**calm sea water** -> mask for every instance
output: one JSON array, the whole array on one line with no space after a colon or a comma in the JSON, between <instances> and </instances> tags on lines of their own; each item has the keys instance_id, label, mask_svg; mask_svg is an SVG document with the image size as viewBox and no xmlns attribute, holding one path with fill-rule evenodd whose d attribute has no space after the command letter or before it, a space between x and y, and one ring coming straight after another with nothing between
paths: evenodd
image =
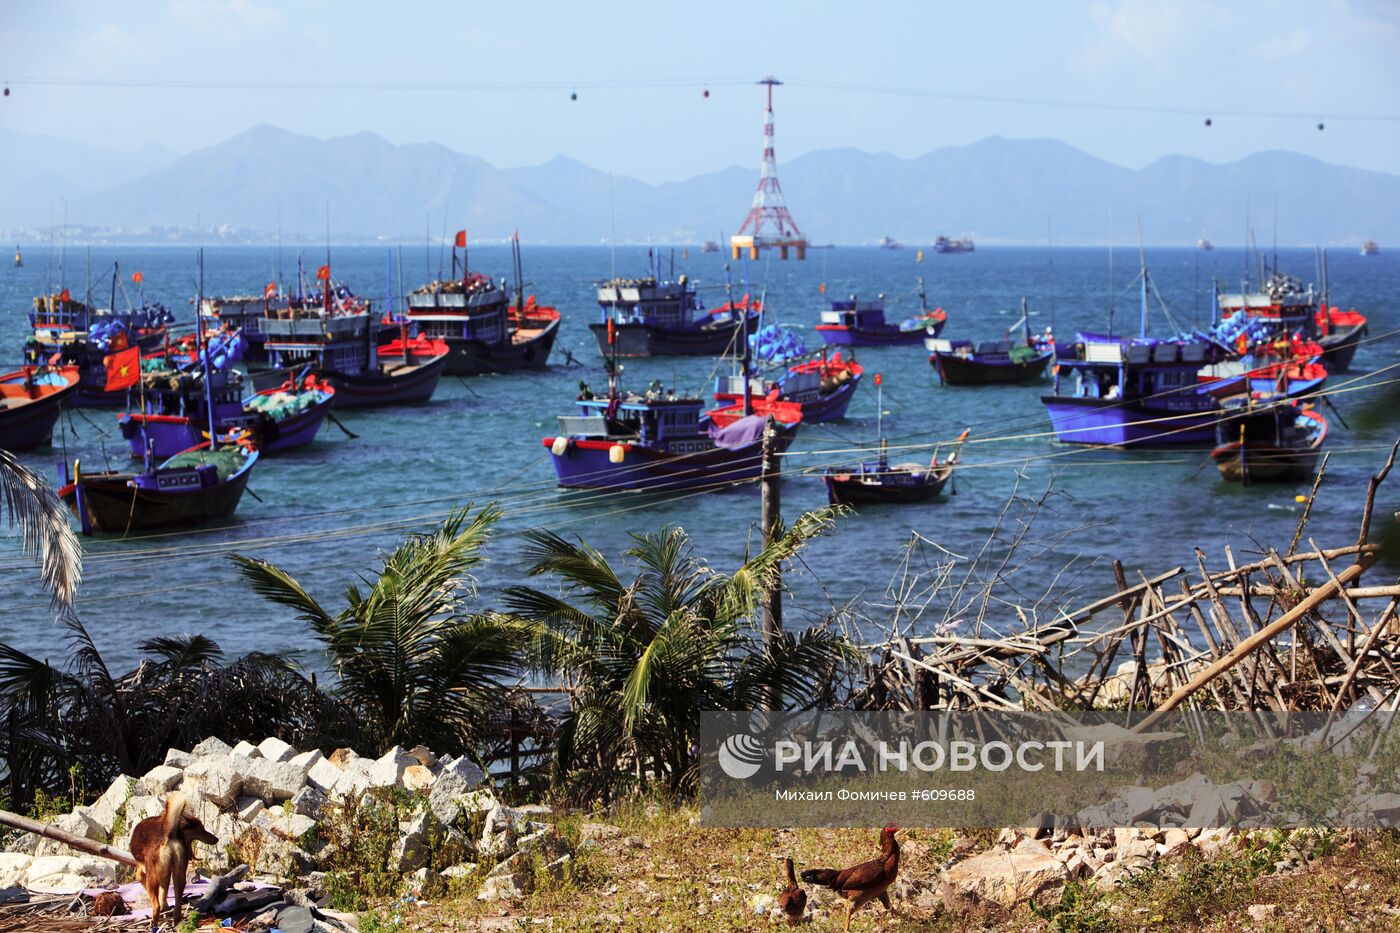
<instances>
[{"instance_id":1,"label":"calm sea water","mask_svg":"<svg viewBox=\"0 0 1400 933\"><path fill-rule=\"evenodd\" d=\"M527 248L524 259L531 290L565 315L552 369L543 373L445 380L427 406L341 413L354 441L331 425L307 450L260 463L233 523L213 530L86 540L86 563L78 610L117 666L134 659L137 640L163 633L203 631L234 654L249 650L295 653L318 665L311 641L287 611L258 600L237 577L226 554L251 553L282 565L334 612L345 589L409 529L424 529L453 504L500 502L506 513L479 576L481 604L493 605L501 587L524 578L520 531L537 526L581 537L620 560L630 535L681 524L713 565L730 569L753 543L759 496L753 487L668 501L625 496L577 502L559 492L541 439L571 407L580 377L605 384L588 323L598 316L591 283L612 273L642 274L648 261L646 248ZM1110 559L1121 558L1131 577L1192 563L1195 545L1220 564L1227 543L1241 560L1263 543L1285 547L1297 520L1292 487L1226 485L1203 450L1156 452L1085 451L1054 443L1038 397L1049 386L940 388L922 346L858 351L867 369L885 374L885 430L892 443L927 443L974 431L953 496L921 507L871 509L842 520L836 534L813 544L792 579L789 625L803 624L849 602L862 607L869 631L888 625L887 590L906 579L902 550L915 534L964 558L978 554L1014 489L1027 496L1057 489L1007 573L1009 598L1037 599L1057 569L1081 554L1060 581L1077 589L1062 598L1090 600L1110 590ZM766 294L781 321L811 328L827 296L884 294L896 321L916 310L916 277L925 276L930 301L950 312L945 336L991 339L1017 320L1020 297L1028 298L1036 330L1052 324L1064 340L1076 329L1105 329L1111 294L1119 330L1137 330L1136 254L1119 249L1110 286L1108 251L1099 249L988 249L916 263L914 251L839 248L813 252L805 262L761 261L747 265L748 290ZM1326 546L1353 541L1366 481L1397 432L1400 416L1364 432L1353 421L1373 390L1340 393L1335 401L1352 430L1330 415L1332 462L1308 531ZM69 248L62 283L80 297L89 265L97 303L107 304L111 263L118 259L130 293L130 272L143 271L147 298L165 301L188 323L197 266L190 248ZM788 517L826 501L815 471L876 438L876 387L867 378L843 423L805 426L788 461L782 501ZM33 570L10 541L0 541L0 640L57 661L65 649ZM1246 264L1243 251L1148 250L1147 263L1167 305L1182 325L1209 319L1211 276L1238 284ZM1400 253L1368 257L1336 249L1330 257L1334 302L1369 314L1372 338L1400 329ZM60 279L56 257L38 244L26 249L24 269L0 268L0 363L19 360L29 299ZM276 248L213 248L206 250L207 293L257 292L279 266ZM124 465L128 455L110 410L65 415L66 456ZM623 382L639 390L654 378L681 389L711 391L714 360L677 358L627 361ZM332 248L334 274L362 295L384 296L386 250L374 248ZM675 266L699 282L707 304L723 301L724 257L693 250ZM1400 362L1400 339L1387 335L1362 346L1350 376L1333 376L1333 385ZM402 273L408 288L436 275L440 254L405 247ZM472 267L500 277L510 270L506 247L477 247L471 251ZM1283 250L1280 267L1312 280L1312 251ZM61 450L25 454L25 462L53 477ZM1154 300L1150 325L1158 334L1173 330ZM297 253L287 247L279 260L288 277L296 270ZM924 545L912 567L927 567L939 552ZM307 249L309 267L324 261L324 246ZM736 290L743 292L744 265L735 264ZM583 365L563 365L565 349Z\"/></svg>"}]
</instances>

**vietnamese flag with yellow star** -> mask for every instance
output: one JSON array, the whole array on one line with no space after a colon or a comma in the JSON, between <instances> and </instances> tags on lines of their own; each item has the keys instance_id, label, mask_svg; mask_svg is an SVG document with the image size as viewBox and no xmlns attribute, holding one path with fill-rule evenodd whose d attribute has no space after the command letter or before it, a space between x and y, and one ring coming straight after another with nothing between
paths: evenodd
<instances>
[{"instance_id":1,"label":"vietnamese flag with yellow star","mask_svg":"<svg viewBox=\"0 0 1400 933\"><path fill-rule=\"evenodd\" d=\"M107 375L105 387L105 391L120 391L136 384L140 378L140 352L138 346L131 346L125 350L103 357Z\"/></svg>"}]
</instances>

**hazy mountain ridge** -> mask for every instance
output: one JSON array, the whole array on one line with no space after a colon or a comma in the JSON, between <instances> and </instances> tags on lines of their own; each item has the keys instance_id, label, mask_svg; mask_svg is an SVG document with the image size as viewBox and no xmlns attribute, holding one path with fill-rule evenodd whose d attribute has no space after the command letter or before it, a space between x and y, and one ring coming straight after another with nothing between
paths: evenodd
<instances>
[{"instance_id":1,"label":"hazy mountain ridge","mask_svg":"<svg viewBox=\"0 0 1400 933\"><path fill-rule=\"evenodd\" d=\"M532 242L599 243L615 234L620 241L695 242L733 232L744 218L757 178L757 169L733 167L655 186L624 176L613 176L561 155L532 167L503 169L436 143L393 144L370 132L322 140L261 124L207 148L179 156L155 148L127 154L1 129L0 228L46 228L59 197L65 200L70 222L98 228L199 227L323 237L328 221L333 238L414 239L467 226L473 239L503 239L516 230ZM975 233L980 243L1045 243L1048 227L1059 244L1133 241L1139 217L1148 244L1190 243L1202 234L1223 243L1240 243L1248 216L1261 241L1272 239L1276 197L1279 241L1298 244L1400 241L1400 176L1339 166L1287 151L1259 152L1233 163L1215 164L1183 156L1166 156L1140 169L1125 169L1054 140L1012 140L993 136L968 145L947 147L912 159L842 147L812 152L779 166L788 206L812 242L862 243L890 235L915 245L941 234Z\"/></svg>"}]
</instances>

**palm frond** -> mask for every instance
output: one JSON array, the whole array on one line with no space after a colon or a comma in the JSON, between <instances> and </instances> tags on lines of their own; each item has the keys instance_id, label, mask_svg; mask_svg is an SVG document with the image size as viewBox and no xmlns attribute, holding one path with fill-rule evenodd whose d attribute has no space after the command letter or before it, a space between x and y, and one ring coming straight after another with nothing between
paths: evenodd
<instances>
[{"instance_id":1,"label":"palm frond","mask_svg":"<svg viewBox=\"0 0 1400 933\"><path fill-rule=\"evenodd\" d=\"M307 593L298 581L289 574L267 561L238 554L232 554L229 559L238 565L240 573L249 582L255 593L271 601L292 609L318 633L334 625L334 618L323 609L317 601Z\"/></svg>"},{"instance_id":2,"label":"palm frond","mask_svg":"<svg viewBox=\"0 0 1400 933\"><path fill-rule=\"evenodd\" d=\"M70 525L67 509L48 482L19 462L10 452L0 449L0 498L5 502L8 524L19 528L22 551L38 560L44 585L50 591L54 608L71 609L82 574L82 548Z\"/></svg>"},{"instance_id":3,"label":"palm frond","mask_svg":"<svg viewBox=\"0 0 1400 933\"><path fill-rule=\"evenodd\" d=\"M157 657L176 671L187 669L222 660L223 652L219 645L211 639L201 634L183 634L170 636L160 636L146 640L138 646L142 652Z\"/></svg>"}]
</instances>

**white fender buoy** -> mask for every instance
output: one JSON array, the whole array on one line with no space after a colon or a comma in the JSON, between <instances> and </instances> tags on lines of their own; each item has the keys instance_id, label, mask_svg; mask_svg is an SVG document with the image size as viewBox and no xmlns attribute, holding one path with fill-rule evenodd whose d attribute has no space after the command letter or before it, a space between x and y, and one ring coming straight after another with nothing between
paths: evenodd
<instances>
[{"instance_id":1,"label":"white fender buoy","mask_svg":"<svg viewBox=\"0 0 1400 933\"><path fill-rule=\"evenodd\" d=\"M612 464L620 464L624 462L626 448L620 444L615 444L609 450L609 459Z\"/></svg>"},{"instance_id":2,"label":"white fender buoy","mask_svg":"<svg viewBox=\"0 0 1400 933\"><path fill-rule=\"evenodd\" d=\"M568 437L560 435L555 438L551 446L551 451L554 456L559 457L564 456L568 448Z\"/></svg>"}]
</instances>

